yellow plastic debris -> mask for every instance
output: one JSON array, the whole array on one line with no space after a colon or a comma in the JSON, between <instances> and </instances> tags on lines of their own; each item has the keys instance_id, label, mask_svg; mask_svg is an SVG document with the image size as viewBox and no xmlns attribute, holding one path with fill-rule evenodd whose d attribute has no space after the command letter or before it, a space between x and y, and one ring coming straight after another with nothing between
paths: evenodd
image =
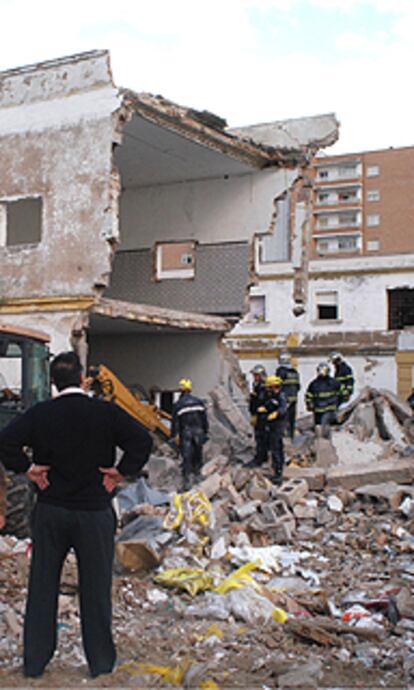
<instances>
[{"instance_id":1,"label":"yellow plastic debris","mask_svg":"<svg viewBox=\"0 0 414 690\"><path fill-rule=\"evenodd\" d=\"M206 679L206 680L200 682L198 687L202 690L220 690L219 686L214 681L210 679Z\"/></svg>"},{"instance_id":2,"label":"yellow plastic debris","mask_svg":"<svg viewBox=\"0 0 414 690\"><path fill-rule=\"evenodd\" d=\"M200 591L212 589L214 584L213 576L206 571L202 569L183 567L181 568L169 569L158 574L154 577L154 581L160 584L175 586L188 592L191 596L195 596Z\"/></svg>"},{"instance_id":3,"label":"yellow plastic debris","mask_svg":"<svg viewBox=\"0 0 414 690\"><path fill-rule=\"evenodd\" d=\"M254 587L258 587L257 583L249 573L258 568L258 564L252 562L248 562L235 571L228 577L221 582L218 586L213 589L213 591L220 594L224 594L233 589L239 589L244 587L247 585L253 585Z\"/></svg>"},{"instance_id":4,"label":"yellow plastic debris","mask_svg":"<svg viewBox=\"0 0 414 690\"><path fill-rule=\"evenodd\" d=\"M212 507L210 502L206 495L201 491L194 490L183 494L175 494L172 501L173 505L172 508L165 518L163 525L165 529L177 529L185 521L193 525L197 524L203 527L209 524Z\"/></svg>"},{"instance_id":5,"label":"yellow plastic debris","mask_svg":"<svg viewBox=\"0 0 414 690\"><path fill-rule=\"evenodd\" d=\"M186 658L174 667L156 665L156 664L136 662L134 661L122 664L116 668L116 673L126 672L131 676L135 676L147 674L156 674L160 675L163 682L172 684L173 685L181 685L190 666L190 661Z\"/></svg>"},{"instance_id":6,"label":"yellow plastic debris","mask_svg":"<svg viewBox=\"0 0 414 690\"><path fill-rule=\"evenodd\" d=\"M224 635L224 633L220 627L217 624L213 623L208 628L206 632L206 638L213 636L215 636L220 639L223 639Z\"/></svg>"},{"instance_id":7,"label":"yellow plastic debris","mask_svg":"<svg viewBox=\"0 0 414 690\"><path fill-rule=\"evenodd\" d=\"M283 624L288 620L288 615L286 611L280 608L275 608L273 612L272 613L272 618L277 622Z\"/></svg>"}]
</instances>

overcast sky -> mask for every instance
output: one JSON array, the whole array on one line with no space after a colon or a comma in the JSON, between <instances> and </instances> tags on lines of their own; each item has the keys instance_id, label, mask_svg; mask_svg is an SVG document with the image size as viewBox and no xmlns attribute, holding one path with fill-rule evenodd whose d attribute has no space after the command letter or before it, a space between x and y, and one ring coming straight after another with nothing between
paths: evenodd
<instances>
[{"instance_id":1,"label":"overcast sky","mask_svg":"<svg viewBox=\"0 0 414 690\"><path fill-rule=\"evenodd\" d=\"M414 0L204 0L75 0L65 3L54 0L0 0L0 70L96 48L110 49L116 85L162 95L180 104L211 111L226 119L230 127L334 111L341 123L340 141L331 152L360 151L380 148L414 145L414 106L413 83L414 47Z\"/></svg>"}]
</instances>

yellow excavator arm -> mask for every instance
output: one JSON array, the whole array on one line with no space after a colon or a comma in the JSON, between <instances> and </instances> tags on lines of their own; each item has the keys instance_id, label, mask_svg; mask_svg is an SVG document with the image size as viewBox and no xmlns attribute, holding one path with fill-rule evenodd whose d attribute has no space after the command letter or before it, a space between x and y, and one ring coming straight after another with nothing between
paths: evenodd
<instances>
[{"instance_id":1,"label":"yellow excavator arm","mask_svg":"<svg viewBox=\"0 0 414 690\"><path fill-rule=\"evenodd\" d=\"M116 403L126 411L150 431L161 434L164 438L170 439L170 429L167 425L163 423L162 418L171 419L170 415L161 411L154 405L142 402L125 386L113 372L103 365L94 368L90 371L91 385L91 389L103 399Z\"/></svg>"}]
</instances>

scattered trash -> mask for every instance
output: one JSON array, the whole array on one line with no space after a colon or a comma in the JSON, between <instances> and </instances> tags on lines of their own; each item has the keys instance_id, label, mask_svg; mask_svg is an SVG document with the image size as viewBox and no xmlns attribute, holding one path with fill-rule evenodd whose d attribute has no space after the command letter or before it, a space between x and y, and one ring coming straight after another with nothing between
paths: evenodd
<instances>
[{"instance_id":1,"label":"scattered trash","mask_svg":"<svg viewBox=\"0 0 414 690\"><path fill-rule=\"evenodd\" d=\"M113 677L118 687L133 682L141 687L178 686L215 690L224 687L351 687L356 677L361 686L407 687L414 677L414 567L411 560L414 549L414 445L404 408L386 392L368 390L339 411L339 426L333 428L331 441L315 439L310 425L304 425L293 443L284 443L289 464L281 488L273 486L271 463L257 469L245 466L254 456L253 440L247 423L239 434L240 411L220 389L214 393L208 414L213 416L201 480L185 493L177 493L180 463L169 446L159 443L151 460L150 482L142 478L120 490L116 499L119 524L116 539L117 564L114 581L114 626L123 660ZM30 542L0 535L0 657L2 685L18 688L17 674L20 663L25 591L30 554ZM84 662L80 636L76 557L72 551L65 562L59 600L59 656L50 664L50 686L62 665L77 670ZM112 677L104 682L111 687Z\"/></svg>"}]
</instances>

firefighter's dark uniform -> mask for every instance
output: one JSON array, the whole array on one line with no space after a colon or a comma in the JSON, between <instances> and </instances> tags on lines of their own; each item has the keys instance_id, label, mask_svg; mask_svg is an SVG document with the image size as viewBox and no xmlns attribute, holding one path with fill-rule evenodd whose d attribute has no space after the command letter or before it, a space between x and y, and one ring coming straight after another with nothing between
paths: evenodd
<instances>
[{"instance_id":1,"label":"firefighter's dark uniform","mask_svg":"<svg viewBox=\"0 0 414 690\"><path fill-rule=\"evenodd\" d=\"M293 441L295 431L296 411L299 389L300 391L300 379L298 371L294 367L287 365L280 365L276 371L276 375L282 379L282 390L286 398L288 406L286 418L287 427L289 435Z\"/></svg>"},{"instance_id":2,"label":"firefighter's dark uniform","mask_svg":"<svg viewBox=\"0 0 414 690\"><path fill-rule=\"evenodd\" d=\"M261 466L267 459L269 450L272 458L272 464L277 479L281 478L283 472L284 462L283 438L287 406L287 402L284 394L281 390L277 392L266 387L264 399L257 409L257 428L259 432L257 454L257 464Z\"/></svg>"},{"instance_id":3,"label":"firefighter's dark uniform","mask_svg":"<svg viewBox=\"0 0 414 690\"><path fill-rule=\"evenodd\" d=\"M334 377L336 381L340 384L341 390L342 402L348 401L352 395L354 390L354 377L352 368L344 361L342 360L337 363L334 363L335 370Z\"/></svg>"},{"instance_id":4,"label":"firefighter's dark uniform","mask_svg":"<svg viewBox=\"0 0 414 690\"><path fill-rule=\"evenodd\" d=\"M249 465L253 466L258 464L258 452L261 442L261 437L264 433L263 430L259 429L257 423L257 410L264 401L266 396L266 389L263 380L255 381L253 385L249 400L249 410L254 428L254 433L256 449L254 460Z\"/></svg>"},{"instance_id":5,"label":"firefighter's dark uniform","mask_svg":"<svg viewBox=\"0 0 414 690\"><path fill-rule=\"evenodd\" d=\"M414 413L414 389L407 399L407 403L410 407L413 413Z\"/></svg>"},{"instance_id":6,"label":"firefighter's dark uniform","mask_svg":"<svg viewBox=\"0 0 414 690\"><path fill-rule=\"evenodd\" d=\"M314 413L314 420L315 426L321 425L324 436L329 435L329 428L336 420L336 412L342 399L342 391L340 383L334 378L330 376L318 375L308 386L305 397L306 408Z\"/></svg>"},{"instance_id":7,"label":"firefighter's dark uniform","mask_svg":"<svg viewBox=\"0 0 414 690\"><path fill-rule=\"evenodd\" d=\"M182 459L182 467L184 482L188 487L191 473L197 474L200 472L202 464L202 448L208 432L208 423L206 409L204 402L200 399L189 392L183 392L173 408L171 434L172 438L179 434L179 446Z\"/></svg>"}]
</instances>

